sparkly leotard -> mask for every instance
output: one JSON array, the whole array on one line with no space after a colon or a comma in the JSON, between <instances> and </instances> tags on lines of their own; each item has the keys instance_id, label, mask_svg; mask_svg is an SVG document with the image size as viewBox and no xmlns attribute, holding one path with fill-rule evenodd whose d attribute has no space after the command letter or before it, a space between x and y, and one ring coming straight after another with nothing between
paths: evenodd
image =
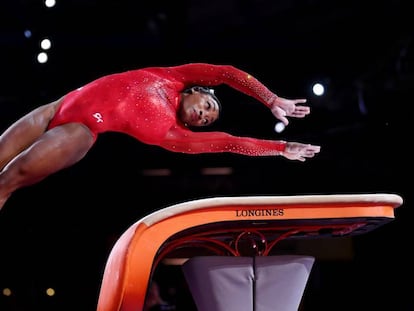
<instances>
[{"instance_id":1,"label":"sparkly leotard","mask_svg":"<svg viewBox=\"0 0 414 311\"><path fill-rule=\"evenodd\" d=\"M232 66L196 63L170 67L152 67L108 75L91 82L82 87L67 94L64 98L49 126L51 128L63 124L74 122L81 123L87 126L95 137L100 133L111 131L120 132L134 137L141 142L160 146L172 151L190 153L219 152L230 152L248 155L276 155L285 149L285 143L278 141L262 140L245 137L237 137L221 132L194 132L185 127L177 121L177 112L179 105L180 95L183 90L193 85L210 86L225 84L255 98L266 105L275 95L254 77Z\"/></svg>"}]
</instances>

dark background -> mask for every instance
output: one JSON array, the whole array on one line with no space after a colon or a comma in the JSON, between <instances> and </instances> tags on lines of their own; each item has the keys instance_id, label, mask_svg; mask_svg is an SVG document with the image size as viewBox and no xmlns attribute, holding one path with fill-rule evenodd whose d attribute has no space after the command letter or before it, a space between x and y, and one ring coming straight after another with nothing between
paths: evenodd
<instances>
[{"instance_id":1,"label":"dark background","mask_svg":"<svg viewBox=\"0 0 414 311\"><path fill-rule=\"evenodd\" d=\"M413 276L411 255L412 230L410 223L412 215L412 125L414 121L412 93L414 73L413 24L408 1L302 1L241 0L219 1L172 1L92 0L58 1L55 8L46 9L41 1L2 1L0 8L0 127L3 131L15 120L33 108L56 99L67 92L105 74L148 66L166 66L190 62L207 62L234 65L254 75L278 95L290 98L306 97L313 113L305 119L293 120L284 132L277 134L273 131L274 117L262 104L223 86L215 90L223 105L223 116L214 128L238 135L306 142L322 145L321 154L303 164L276 157L252 158L229 154L191 155L174 154L115 133L102 134L91 151L79 164L51 176L38 184L16 191L0 213L0 287L13 289L12 297L0 296L0 310L95 310L104 266L113 243L132 223L154 210L188 200L214 196L376 193L395 193L403 196L404 204L396 210L396 219L372 232L345 240L322 241L308 251L318 258L305 295L304 310L377 309L414 310L410 287ZM40 51L39 42L44 36L53 40L47 64L37 64L35 55ZM232 167L232 175L207 176L200 173L206 167ZM327 84L327 95L318 99L311 94L310 87L317 80ZM172 176L152 177L144 175L145 170L171 168ZM47 297L43 291L50 286L56 289L55 297ZM26 29L33 31L30 39L23 36Z\"/></svg>"}]
</instances>

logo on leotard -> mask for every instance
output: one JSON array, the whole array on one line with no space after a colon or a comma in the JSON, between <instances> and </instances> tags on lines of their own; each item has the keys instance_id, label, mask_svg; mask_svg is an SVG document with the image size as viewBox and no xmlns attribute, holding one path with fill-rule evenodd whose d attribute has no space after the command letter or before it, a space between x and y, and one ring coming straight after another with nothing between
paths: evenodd
<instances>
[{"instance_id":1,"label":"logo on leotard","mask_svg":"<svg viewBox=\"0 0 414 311\"><path fill-rule=\"evenodd\" d=\"M98 113L94 113L93 116L97 121L99 123L103 122L103 118L101 114L97 112Z\"/></svg>"}]
</instances>

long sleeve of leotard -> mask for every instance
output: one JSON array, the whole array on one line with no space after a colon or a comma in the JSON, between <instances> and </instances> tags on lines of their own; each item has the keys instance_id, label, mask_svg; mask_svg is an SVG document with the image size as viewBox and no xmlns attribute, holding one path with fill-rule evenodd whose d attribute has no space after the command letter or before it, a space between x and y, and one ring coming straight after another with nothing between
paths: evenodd
<instances>
[{"instance_id":1,"label":"long sleeve of leotard","mask_svg":"<svg viewBox=\"0 0 414 311\"><path fill-rule=\"evenodd\" d=\"M270 107L270 102L276 95L258 80L250 74L230 65L217 65L202 63L191 63L183 65L171 67L172 71L176 73L182 82L187 85L191 84L194 85L213 86L223 84L225 84L239 91L256 99L264 104L268 107Z\"/></svg>"},{"instance_id":2,"label":"long sleeve of leotard","mask_svg":"<svg viewBox=\"0 0 414 311\"><path fill-rule=\"evenodd\" d=\"M191 154L204 153L214 153L227 152L250 156L270 156L279 155L286 149L286 141L281 141L265 140L248 137L243 137L233 136L227 133L221 132L193 132L185 128L176 126L170 130L165 138L161 143L160 146L171 151Z\"/></svg>"},{"instance_id":3,"label":"long sleeve of leotard","mask_svg":"<svg viewBox=\"0 0 414 311\"><path fill-rule=\"evenodd\" d=\"M211 153L228 152L251 156L265 156L278 155L286 149L286 142L282 141L276 141L234 136L223 132L193 132L183 127L177 125L171 128L161 144L165 149L177 152L190 153ZM216 65L201 63L192 63L168 68L166 69L169 74L186 86L193 85L213 86L223 84L225 84L237 90L258 100L269 107L271 101L276 95L272 92L258 80L249 74L230 65Z\"/></svg>"}]
</instances>

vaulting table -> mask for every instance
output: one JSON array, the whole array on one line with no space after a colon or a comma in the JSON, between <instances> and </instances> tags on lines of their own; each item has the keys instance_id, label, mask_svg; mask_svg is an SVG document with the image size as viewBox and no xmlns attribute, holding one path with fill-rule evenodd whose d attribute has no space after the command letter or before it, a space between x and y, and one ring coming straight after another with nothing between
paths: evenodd
<instances>
[{"instance_id":1,"label":"vaulting table","mask_svg":"<svg viewBox=\"0 0 414 311\"><path fill-rule=\"evenodd\" d=\"M293 255L273 256L272 251L279 241L286 239L329 237L341 237L367 233L395 219L395 209L404 203L400 195L383 193L369 194L339 194L317 195L217 197L200 199L177 204L159 210L137 221L126 230L114 245L106 264L98 300L97 311L133 311L142 310L145 300L148 286L154 271L161 262L171 258L184 257L183 271L199 311L210 310L221 311L242 310L297 310L314 260L312 256Z\"/></svg>"}]
</instances>

